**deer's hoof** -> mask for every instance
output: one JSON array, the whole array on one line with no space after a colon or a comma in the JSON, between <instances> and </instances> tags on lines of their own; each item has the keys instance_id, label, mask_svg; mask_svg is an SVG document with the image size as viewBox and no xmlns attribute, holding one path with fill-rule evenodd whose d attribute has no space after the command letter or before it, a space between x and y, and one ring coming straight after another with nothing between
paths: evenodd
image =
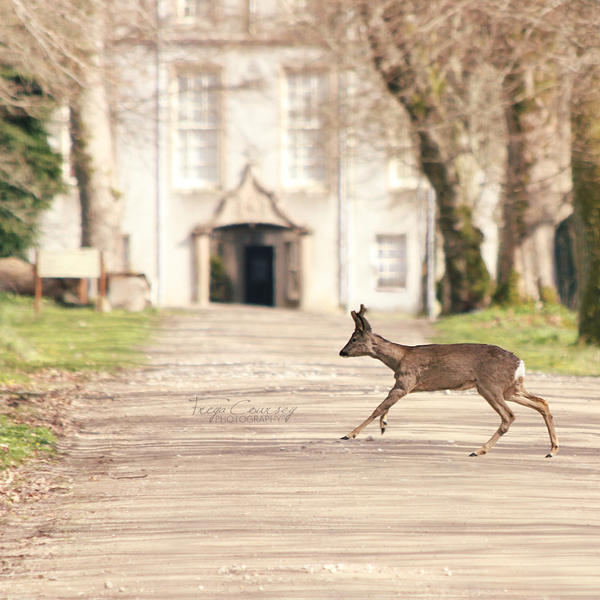
<instances>
[{"instance_id":1,"label":"deer's hoof","mask_svg":"<svg viewBox=\"0 0 600 600\"><path fill-rule=\"evenodd\" d=\"M346 435L344 435L344 436L339 439L346 440L351 439Z\"/></svg>"},{"instance_id":2,"label":"deer's hoof","mask_svg":"<svg viewBox=\"0 0 600 600\"><path fill-rule=\"evenodd\" d=\"M475 457L480 456L475 452L473 452L468 455L471 457Z\"/></svg>"},{"instance_id":3,"label":"deer's hoof","mask_svg":"<svg viewBox=\"0 0 600 600\"><path fill-rule=\"evenodd\" d=\"M383 435L385 433L386 429L387 428L383 427L381 429L381 434Z\"/></svg>"},{"instance_id":4,"label":"deer's hoof","mask_svg":"<svg viewBox=\"0 0 600 600\"><path fill-rule=\"evenodd\" d=\"M552 452L550 452L544 456L546 457L544 458L552 458L554 456Z\"/></svg>"}]
</instances>

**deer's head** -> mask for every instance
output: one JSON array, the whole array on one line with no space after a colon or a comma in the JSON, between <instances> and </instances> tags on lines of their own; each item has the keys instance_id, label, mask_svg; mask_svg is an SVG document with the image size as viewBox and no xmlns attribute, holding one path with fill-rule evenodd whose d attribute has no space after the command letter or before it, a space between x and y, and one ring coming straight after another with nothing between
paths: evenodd
<instances>
[{"instance_id":1,"label":"deer's head","mask_svg":"<svg viewBox=\"0 0 600 600\"><path fill-rule=\"evenodd\" d=\"M351 311L351 315L355 324L355 329L347 344L341 350L339 354L343 357L349 357L370 355L372 352L372 338L371 327L364 315L366 311L365 305L361 304L359 312Z\"/></svg>"}]
</instances>

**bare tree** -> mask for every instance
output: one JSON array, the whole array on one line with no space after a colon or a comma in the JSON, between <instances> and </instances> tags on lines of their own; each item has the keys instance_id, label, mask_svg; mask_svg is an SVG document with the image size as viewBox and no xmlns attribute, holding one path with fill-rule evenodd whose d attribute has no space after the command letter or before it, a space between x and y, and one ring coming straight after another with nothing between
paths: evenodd
<instances>
[{"instance_id":1,"label":"bare tree","mask_svg":"<svg viewBox=\"0 0 600 600\"><path fill-rule=\"evenodd\" d=\"M477 9L484 12L483 20L491 31L494 53L488 55L502 77L503 103L506 117L508 154L503 209L502 239L499 256L499 285L506 291L520 279L521 290L531 296L544 298L554 286L553 245L557 224L575 210L577 269L579 292L579 336L582 341L600 344L600 313L598 299L600 284L600 132L598 116L600 112L600 15L597 2L590 0L550 3L532 0L528 2L477 3Z\"/></svg>"},{"instance_id":2,"label":"bare tree","mask_svg":"<svg viewBox=\"0 0 600 600\"><path fill-rule=\"evenodd\" d=\"M571 213L569 151L570 51L565 27L566 3L531 0L525 2L503 1L437 0L433 2L354 1L332 3L343 16L353 9L363 19L357 31L370 47L372 63L394 98L406 109L418 138L422 169L437 192L440 230L443 236L446 265L444 311L458 312L481 305L487 300L487 279L480 252L481 234L473 224L472 204L465 193L469 165L481 165L482 149L496 147L501 139L503 148L495 160L495 171L501 163L501 217L499 225L498 297L519 296L545 299L555 297L554 264L554 237L557 224ZM324 23L337 23L336 19L322 19Z\"/></svg>"},{"instance_id":3,"label":"bare tree","mask_svg":"<svg viewBox=\"0 0 600 600\"><path fill-rule=\"evenodd\" d=\"M570 193L571 186L569 141L570 137L569 108L571 88L567 66L569 54L562 25L565 15L561 2L551 4L535 0L517 3L510 0L503 2L477 2L468 19L478 27L471 41L482 48L479 58L493 64L500 84L502 105L506 127L506 159L502 205L502 221L498 262L497 300L505 300L519 296L540 299L557 298L554 271L554 238L557 225L571 213Z\"/></svg>"},{"instance_id":4,"label":"bare tree","mask_svg":"<svg viewBox=\"0 0 600 600\"><path fill-rule=\"evenodd\" d=\"M81 3L71 0L54 0L51 5L44 0L6 0L0 4L0 39L8 43L0 43L0 64L9 65L19 72L34 79L44 92L58 100L69 98L71 90L79 84L77 73L84 63L84 57L80 50L80 44L85 35L82 19ZM9 82L4 81L0 83L0 102L9 106L17 103L20 108L32 111L36 110L35 98L30 99L30 104L23 105L24 98L15 96Z\"/></svg>"},{"instance_id":5,"label":"bare tree","mask_svg":"<svg viewBox=\"0 0 600 600\"><path fill-rule=\"evenodd\" d=\"M72 157L79 190L82 220L82 246L95 246L103 251L108 271L122 270L122 243L120 227L122 212L122 201L117 191L117 179L111 113L106 64L107 14L106 7L100 3L96 5L90 4L85 15L87 26L87 39L83 47L86 57L86 67L80 74L81 84L71 104Z\"/></svg>"},{"instance_id":6,"label":"bare tree","mask_svg":"<svg viewBox=\"0 0 600 600\"><path fill-rule=\"evenodd\" d=\"M406 110L417 137L421 167L436 192L438 207L438 224L443 237L445 268L442 302L444 312L463 312L485 305L489 299L489 287L490 279L481 254L482 233L474 224L471 205L465 200L462 160L470 151L468 114L464 109L471 71L449 51L448 43L460 14L453 3L428 5L418 2L401 3L382 1L378 2L358 2L364 33L370 47L372 62L391 94ZM467 53L463 53L465 61L471 60Z\"/></svg>"}]
</instances>

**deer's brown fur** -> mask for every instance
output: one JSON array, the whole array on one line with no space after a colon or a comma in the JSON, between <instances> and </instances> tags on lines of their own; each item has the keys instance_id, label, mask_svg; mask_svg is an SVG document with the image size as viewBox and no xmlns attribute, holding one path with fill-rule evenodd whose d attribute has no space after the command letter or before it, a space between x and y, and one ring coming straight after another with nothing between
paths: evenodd
<instances>
[{"instance_id":1,"label":"deer's brown fur","mask_svg":"<svg viewBox=\"0 0 600 600\"><path fill-rule=\"evenodd\" d=\"M515 418L506 401L512 401L536 410L543 416L550 437L551 447L547 457L551 457L558 452L559 446L553 423L553 419L546 401L527 392L523 386L524 372L524 363L511 352L495 345L465 343L461 344L436 344L409 346L393 343L372 332L371 326L365 317L366 308L361 304L359 312L351 311L355 329L349 341L339 353L343 357L370 356L379 360L393 370L396 382L386 398L366 420L341 439L355 438L361 430L379 416L382 435L387 427L387 412L402 396L414 391L457 390L476 388L479 393L501 417L501 423L498 429L487 442L470 455L474 456L487 453L508 430Z\"/></svg>"}]
</instances>

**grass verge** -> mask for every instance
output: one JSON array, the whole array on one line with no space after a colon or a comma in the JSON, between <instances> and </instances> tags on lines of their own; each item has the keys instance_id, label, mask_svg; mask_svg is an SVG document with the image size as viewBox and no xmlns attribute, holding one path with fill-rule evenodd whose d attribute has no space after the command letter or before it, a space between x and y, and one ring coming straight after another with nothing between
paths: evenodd
<instances>
[{"instance_id":1,"label":"grass verge","mask_svg":"<svg viewBox=\"0 0 600 600\"><path fill-rule=\"evenodd\" d=\"M559 305L525 305L511 308L495 307L474 313L452 316L440 319L435 326L435 341L442 343L467 342L477 342L498 345L511 351L524 360L528 369L534 371L576 375L600 375L600 347L581 345L577 344L577 321L575 313Z\"/></svg>"},{"instance_id":2,"label":"grass verge","mask_svg":"<svg viewBox=\"0 0 600 600\"><path fill-rule=\"evenodd\" d=\"M32 298L0 293L0 471L13 466L32 456L49 455L53 452L56 431L60 429L61 397L56 398L56 391L46 391L47 379L55 387L87 373L116 370L141 364L144 358L141 348L148 339L158 318L155 312L130 313L119 311L101 314L88 307L67 308L45 299L41 313L37 315L33 312Z\"/></svg>"},{"instance_id":3,"label":"grass verge","mask_svg":"<svg viewBox=\"0 0 600 600\"><path fill-rule=\"evenodd\" d=\"M122 311L101 314L88 307L65 308L45 299L40 316L34 314L31 298L0 294L0 385L26 382L29 375L41 369L55 369L63 371L86 371L113 370L138 364L144 360L140 348L148 338L157 318L154 312L129 313Z\"/></svg>"},{"instance_id":4,"label":"grass verge","mask_svg":"<svg viewBox=\"0 0 600 600\"><path fill-rule=\"evenodd\" d=\"M40 426L34 427L27 424L13 422L7 415L0 415L0 471L5 468L15 466L27 458L43 455L48 456L52 455L55 450L56 438L54 434L49 428Z\"/></svg>"}]
</instances>

